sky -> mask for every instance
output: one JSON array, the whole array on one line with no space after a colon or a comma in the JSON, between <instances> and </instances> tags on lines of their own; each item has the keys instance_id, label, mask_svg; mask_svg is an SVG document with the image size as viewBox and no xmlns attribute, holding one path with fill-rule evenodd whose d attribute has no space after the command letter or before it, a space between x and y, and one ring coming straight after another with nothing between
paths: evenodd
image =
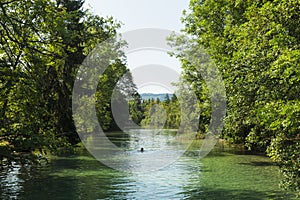
<instances>
[{"instance_id":1,"label":"sky","mask_svg":"<svg viewBox=\"0 0 300 200\"><path fill-rule=\"evenodd\" d=\"M152 28L165 29L179 33L183 26L181 22L182 13L184 9L188 9L189 0L86 0L84 6L85 8L89 8L93 13L104 17L111 16L122 23L122 26L119 31L121 33L126 33L126 32L144 28ZM170 69L175 71L179 74L181 70L179 61L174 58L170 58L165 52L150 50L144 50L133 53L127 54L127 61L129 70L134 70L140 67L155 65L159 65L169 67ZM139 93L173 93L175 88L170 88L168 84L166 85L154 81L137 85ZM146 74L138 73L140 75L146 76ZM166 72L165 76L168 76L167 70ZM133 76L134 81L137 78ZM177 80L172 81L176 82Z\"/></svg>"}]
</instances>

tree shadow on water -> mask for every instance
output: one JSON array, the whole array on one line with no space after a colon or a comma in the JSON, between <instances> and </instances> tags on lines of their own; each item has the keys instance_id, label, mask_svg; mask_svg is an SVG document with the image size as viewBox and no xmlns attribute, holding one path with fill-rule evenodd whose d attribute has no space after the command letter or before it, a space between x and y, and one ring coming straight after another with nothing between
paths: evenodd
<instances>
[{"instance_id":1,"label":"tree shadow on water","mask_svg":"<svg viewBox=\"0 0 300 200\"><path fill-rule=\"evenodd\" d=\"M277 165L273 162L251 162L247 163L237 163L243 165L260 166L275 166Z\"/></svg>"},{"instance_id":2,"label":"tree shadow on water","mask_svg":"<svg viewBox=\"0 0 300 200\"><path fill-rule=\"evenodd\" d=\"M242 200L240 199L247 200L258 200L267 199L278 200L297 199L293 195L278 191L270 191L266 192L250 190L228 190L220 188L201 188L201 191L194 189L196 190L187 191L185 192L186 198L184 199L201 200Z\"/></svg>"}]
</instances>

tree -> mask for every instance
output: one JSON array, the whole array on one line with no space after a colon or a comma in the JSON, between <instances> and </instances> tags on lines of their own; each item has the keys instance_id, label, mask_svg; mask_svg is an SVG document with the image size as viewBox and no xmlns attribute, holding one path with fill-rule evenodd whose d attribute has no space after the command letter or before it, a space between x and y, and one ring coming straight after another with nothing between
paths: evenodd
<instances>
[{"instance_id":1,"label":"tree","mask_svg":"<svg viewBox=\"0 0 300 200\"><path fill-rule=\"evenodd\" d=\"M140 97L136 90L136 86L133 82L131 74L127 68L124 62L117 60L114 64L110 65L100 77L96 94L96 107L98 119L101 126L104 131L113 131L120 130L121 127L119 127L115 120L115 117L119 117L119 119L122 114L122 121L128 121L131 113L132 120L137 123L141 120L140 99ZM112 109L112 102L120 107L117 108L118 111L117 116L113 116ZM131 97L134 99L130 101ZM128 108L128 110L125 109Z\"/></svg>"},{"instance_id":2,"label":"tree","mask_svg":"<svg viewBox=\"0 0 300 200\"><path fill-rule=\"evenodd\" d=\"M27 0L23 1L18 0L12 1L7 1L0 2L0 15L1 19L0 26L0 57L1 73L0 78L1 96L0 100L1 114L0 118L1 124L0 130L1 146L8 153L32 152L37 149L47 148L53 150L75 144L79 141L73 123L71 109L71 97L73 85L78 68L89 51L98 43L114 35L119 24L114 22L112 18L105 19L91 14L81 8L83 1L77 0L58 0L54 1L44 0L31 1Z\"/></svg>"},{"instance_id":3,"label":"tree","mask_svg":"<svg viewBox=\"0 0 300 200\"><path fill-rule=\"evenodd\" d=\"M221 1L208 0L200 1L192 0L190 3L191 13L185 13L184 19L185 27L184 32L190 35L197 45L202 45L210 55L212 59L216 64L223 77L225 83L228 103L228 108L223 137L232 142L244 143L249 149L262 151L266 151L280 166L284 174L283 185L294 190L300 191L299 154L299 141L298 137L299 129L299 83L300 79L298 62L299 58L299 2L286 0L264 1ZM196 91L204 91L197 88L204 88L201 83L201 77L194 73L192 66L183 58L183 66L186 76L197 84Z\"/></svg>"},{"instance_id":4,"label":"tree","mask_svg":"<svg viewBox=\"0 0 300 200\"><path fill-rule=\"evenodd\" d=\"M130 115L133 121L139 126L143 118L144 108L142 102L143 101L139 93L136 92L133 96L132 100L129 101L129 103Z\"/></svg>"},{"instance_id":5,"label":"tree","mask_svg":"<svg viewBox=\"0 0 300 200\"><path fill-rule=\"evenodd\" d=\"M164 101L165 104L169 104L170 102L170 98L168 92L165 96Z\"/></svg>"}]
</instances>

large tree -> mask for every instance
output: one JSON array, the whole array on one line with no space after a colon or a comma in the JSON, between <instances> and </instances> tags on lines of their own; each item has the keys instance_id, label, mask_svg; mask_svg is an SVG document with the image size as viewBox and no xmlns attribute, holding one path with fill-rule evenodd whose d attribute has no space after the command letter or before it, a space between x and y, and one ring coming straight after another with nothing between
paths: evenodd
<instances>
[{"instance_id":1,"label":"large tree","mask_svg":"<svg viewBox=\"0 0 300 200\"><path fill-rule=\"evenodd\" d=\"M83 0L38 0L34 1L26 0L5 0L0 2L0 67L0 91L1 95L0 100L0 130L1 148L6 157L11 152L31 152L37 149L47 148L53 150L59 147L75 144L79 141L77 136L72 117L71 96L76 73L87 54L99 43L116 34L116 29L120 26L111 18L104 18L90 14L82 8Z\"/></svg>"},{"instance_id":2,"label":"large tree","mask_svg":"<svg viewBox=\"0 0 300 200\"><path fill-rule=\"evenodd\" d=\"M284 185L295 190L300 190L299 130L300 122L299 118L300 102L299 94L300 90L300 70L299 66L300 24L300 2L292 0L277 0L273 1L263 0L258 1L194 0L190 0L190 12L186 12L183 21L185 25L184 32L190 35L199 46L203 46L216 64L224 79L227 93L228 109L223 137L231 141L244 143L248 148L265 151L280 165L285 177ZM188 77L196 80L193 66L183 62L184 70Z\"/></svg>"}]
</instances>

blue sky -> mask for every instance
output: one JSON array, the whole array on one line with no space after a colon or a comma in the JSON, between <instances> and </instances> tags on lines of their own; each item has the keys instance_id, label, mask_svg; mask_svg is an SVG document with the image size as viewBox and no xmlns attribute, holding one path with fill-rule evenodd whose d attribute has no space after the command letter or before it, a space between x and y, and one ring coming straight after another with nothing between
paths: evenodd
<instances>
[{"instance_id":1,"label":"blue sky","mask_svg":"<svg viewBox=\"0 0 300 200\"><path fill-rule=\"evenodd\" d=\"M179 32L183 27L181 20L183 10L188 8L189 0L86 0L84 6L89 9L95 14L102 16L112 16L117 20L122 22L123 24L119 32L121 33L143 28L154 28L167 29L173 31ZM134 54L127 55L129 69L133 70L138 67L151 64L160 64L171 68L180 74L180 63L174 58L170 58L166 53L150 51L141 51ZM159 84L145 83L142 88L138 86L138 91L141 93L172 93L173 89L159 86Z\"/></svg>"}]
</instances>

